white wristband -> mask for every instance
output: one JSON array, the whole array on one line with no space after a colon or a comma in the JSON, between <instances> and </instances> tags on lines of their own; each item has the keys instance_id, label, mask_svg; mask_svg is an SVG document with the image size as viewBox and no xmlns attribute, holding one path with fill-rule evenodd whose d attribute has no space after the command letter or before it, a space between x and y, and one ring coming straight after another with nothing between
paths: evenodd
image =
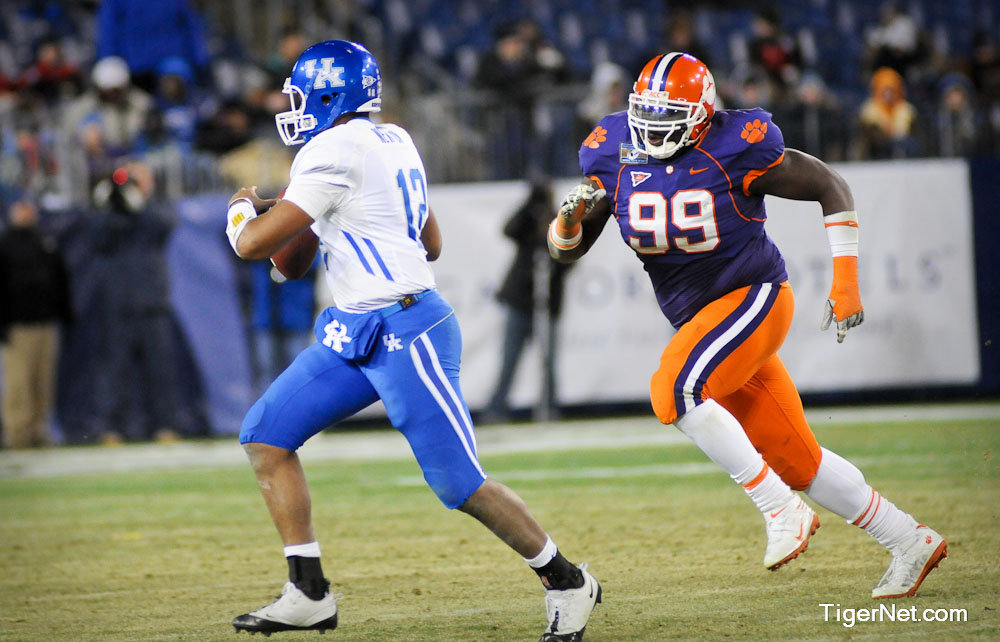
<instances>
[{"instance_id":1,"label":"white wristband","mask_svg":"<svg viewBox=\"0 0 1000 642\"><path fill-rule=\"evenodd\" d=\"M824 216L824 222L833 257L850 256L857 257L859 245L859 225L856 211L844 211Z\"/></svg>"},{"instance_id":2,"label":"white wristband","mask_svg":"<svg viewBox=\"0 0 1000 642\"><path fill-rule=\"evenodd\" d=\"M556 220L553 220L549 227L549 235L551 243L558 249L564 251L572 250L579 245L582 239L582 224L576 235L569 239L567 239L559 235L555 230Z\"/></svg>"},{"instance_id":3,"label":"white wristband","mask_svg":"<svg viewBox=\"0 0 1000 642\"><path fill-rule=\"evenodd\" d=\"M227 216L227 227L226 231L231 247L236 254L240 256L237 246L238 240L248 222L258 215L249 200L240 198L236 200L229 205Z\"/></svg>"}]
</instances>

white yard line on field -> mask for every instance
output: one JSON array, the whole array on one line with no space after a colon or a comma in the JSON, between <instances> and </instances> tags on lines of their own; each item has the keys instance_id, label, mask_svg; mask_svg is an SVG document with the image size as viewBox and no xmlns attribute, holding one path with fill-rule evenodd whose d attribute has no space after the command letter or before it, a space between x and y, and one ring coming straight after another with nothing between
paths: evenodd
<instances>
[{"instance_id":1,"label":"white yard line on field","mask_svg":"<svg viewBox=\"0 0 1000 642\"><path fill-rule=\"evenodd\" d=\"M726 475L721 468L712 462L686 462L680 463L609 467L567 468L551 468L524 470L502 470L494 476L501 481L535 481L602 478L607 479L614 479L649 476L672 477L684 477L708 474ZM866 468L880 465L915 466L934 464L944 465L949 458L938 454L931 455L881 456L859 457L850 459L859 467ZM427 484L421 476L402 476L395 479L395 486L423 486Z\"/></svg>"},{"instance_id":2,"label":"white yard line on field","mask_svg":"<svg viewBox=\"0 0 1000 642\"><path fill-rule=\"evenodd\" d=\"M65 447L40 450L0 451L0 478L31 478L114 472L229 468L247 465L244 453L234 438L169 444L136 444L117 447ZM689 443L687 439L672 427L661 425L654 417L620 417L620 418L509 425L489 425L476 428L479 455L490 455L545 451L620 448L648 446L675 446ZM878 424L920 421L959 421L978 420L995 421L1000 429L1000 404L930 404L855 408L845 407L809 409L806 415L813 426L851 423ZM303 461L366 461L407 459L413 457L404 438L394 430L371 430L362 432L325 432L311 439L300 451Z\"/></svg>"}]
</instances>

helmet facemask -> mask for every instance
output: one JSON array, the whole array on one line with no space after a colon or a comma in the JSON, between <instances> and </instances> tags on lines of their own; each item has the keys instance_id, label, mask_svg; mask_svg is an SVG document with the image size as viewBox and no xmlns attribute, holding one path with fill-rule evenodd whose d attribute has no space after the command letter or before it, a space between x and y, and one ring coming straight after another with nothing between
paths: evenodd
<instances>
[{"instance_id":1,"label":"helmet facemask","mask_svg":"<svg viewBox=\"0 0 1000 642\"><path fill-rule=\"evenodd\" d=\"M291 110L276 114L275 121L280 136L284 144L289 146L303 144L306 139L301 135L305 132L311 131L317 126L317 119L312 115L304 113L305 109L306 97L302 90L291 82L291 78L286 78L282 91L289 96Z\"/></svg>"},{"instance_id":2,"label":"helmet facemask","mask_svg":"<svg viewBox=\"0 0 1000 642\"><path fill-rule=\"evenodd\" d=\"M653 92L647 89L640 93L632 92L629 97L629 105L627 115L632 141L636 149L641 149L654 158L665 159L674 155L682 149L696 142L695 129L707 120L710 115L704 104L687 101L670 99L667 92Z\"/></svg>"}]
</instances>

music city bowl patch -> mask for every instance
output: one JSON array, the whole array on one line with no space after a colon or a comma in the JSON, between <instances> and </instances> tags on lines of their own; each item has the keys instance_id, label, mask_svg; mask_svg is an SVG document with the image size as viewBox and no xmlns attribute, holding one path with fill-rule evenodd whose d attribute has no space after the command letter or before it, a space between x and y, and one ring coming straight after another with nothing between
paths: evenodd
<instances>
[{"instance_id":1,"label":"music city bowl patch","mask_svg":"<svg viewBox=\"0 0 1000 642\"><path fill-rule=\"evenodd\" d=\"M648 155L643 151L635 149L634 145L627 143L620 143L619 158L621 164L648 164Z\"/></svg>"}]
</instances>

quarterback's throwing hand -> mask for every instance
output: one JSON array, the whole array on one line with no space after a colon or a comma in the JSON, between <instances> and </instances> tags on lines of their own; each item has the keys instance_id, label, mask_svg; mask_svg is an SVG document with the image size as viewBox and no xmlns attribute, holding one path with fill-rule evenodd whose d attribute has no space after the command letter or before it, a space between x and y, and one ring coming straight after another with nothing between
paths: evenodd
<instances>
[{"instance_id":1,"label":"quarterback's throwing hand","mask_svg":"<svg viewBox=\"0 0 1000 642\"><path fill-rule=\"evenodd\" d=\"M565 196L558 214L564 225L568 228L573 228L582 221L584 217L606 194L606 190L602 188L597 188L589 184L579 184Z\"/></svg>"},{"instance_id":2,"label":"quarterback's throwing hand","mask_svg":"<svg viewBox=\"0 0 1000 642\"><path fill-rule=\"evenodd\" d=\"M256 213L260 214L266 211L272 207L277 203L277 199L262 199L256 192L256 186L240 188L229 200L230 207L236 200L243 199L247 200L254 208Z\"/></svg>"}]
</instances>

